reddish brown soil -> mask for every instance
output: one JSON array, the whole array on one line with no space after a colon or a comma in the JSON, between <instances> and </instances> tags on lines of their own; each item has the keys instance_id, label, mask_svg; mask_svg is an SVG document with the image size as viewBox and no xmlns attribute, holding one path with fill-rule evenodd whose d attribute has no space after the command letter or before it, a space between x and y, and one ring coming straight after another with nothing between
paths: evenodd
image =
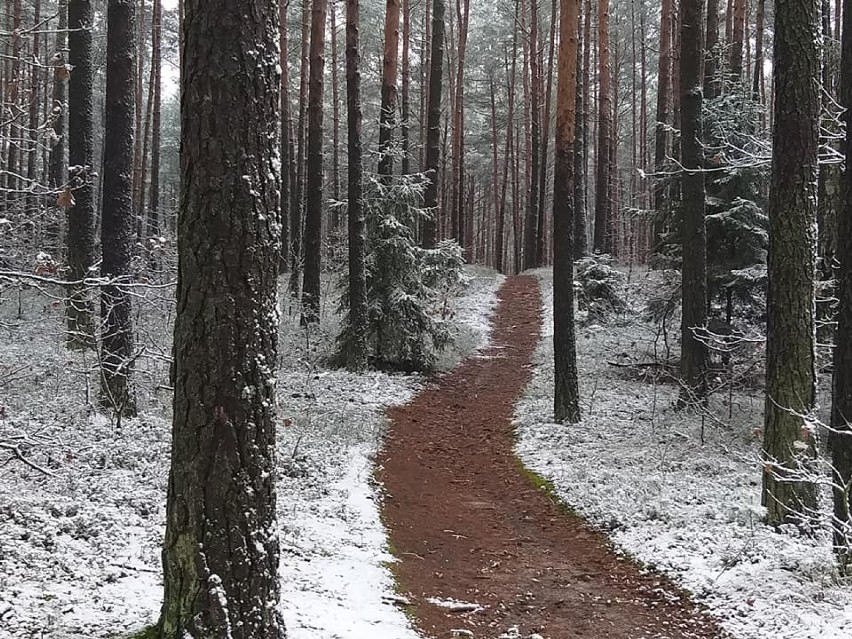
<instances>
[{"instance_id":1,"label":"reddish brown soil","mask_svg":"<svg viewBox=\"0 0 852 639\"><path fill-rule=\"evenodd\" d=\"M500 303L493 321L492 348L468 360L421 392L410 404L388 412L393 422L380 459L380 476L388 492L383 514L399 563L394 567L400 584L413 602L420 631L434 638L451 637L453 629L471 629L477 639L494 639L515 624L523 638L535 632L549 639L584 638L701 638L722 636L715 624L665 579L639 569L636 564L613 553L604 536L570 513L529 481L513 455L512 407L531 377L531 356L539 338L540 300L536 280L521 276L508 279L500 292ZM427 602L430 597L482 604L480 612L452 612Z\"/></svg>"}]
</instances>

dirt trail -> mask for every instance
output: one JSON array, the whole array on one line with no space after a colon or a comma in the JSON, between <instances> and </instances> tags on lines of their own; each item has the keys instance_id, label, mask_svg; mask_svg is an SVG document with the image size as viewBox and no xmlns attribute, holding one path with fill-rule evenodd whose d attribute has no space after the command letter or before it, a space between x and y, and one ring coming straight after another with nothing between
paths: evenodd
<instances>
[{"instance_id":1,"label":"dirt trail","mask_svg":"<svg viewBox=\"0 0 852 639\"><path fill-rule=\"evenodd\" d=\"M531 377L531 358L540 334L540 300L537 282L529 276L509 278L499 292L500 303L493 319L492 348L470 359L420 393L410 404L389 411L393 422L380 458L380 476L388 492L383 514L399 562L394 569L401 584L415 604L419 628L425 635L436 638L451 637L454 629L469 629L477 639L496 639L511 626L518 626L521 638L537 632L547 639L588 638L614 639L722 637L717 627L665 579L642 571L632 562L618 557L607 547L606 538L560 507L531 482L514 457L511 422L514 404ZM479 612L455 612L428 602L428 598L452 599L484 606Z\"/></svg>"}]
</instances>

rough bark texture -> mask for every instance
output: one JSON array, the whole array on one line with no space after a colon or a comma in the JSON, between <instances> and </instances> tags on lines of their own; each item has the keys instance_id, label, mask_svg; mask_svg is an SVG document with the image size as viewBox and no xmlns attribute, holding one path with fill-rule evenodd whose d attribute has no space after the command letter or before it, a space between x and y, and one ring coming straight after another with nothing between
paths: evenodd
<instances>
[{"instance_id":1,"label":"rough bark texture","mask_svg":"<svg viewBox=\"0 0 852 639\"><path fill-rule=\"evenodd\" d=\"M110 0L108 5L107 24L106 106L104 138L103 207L101 223L102 273L111 283L101 287L101 405L120 415L135 414L135 400L130 381L133 364L134 339L130 291L125 285L131 277L131 263L134 243L133 182L135 67L136 52L135 33L135 8L133 0Z\"/></svg>"},{"instance_id":2,"label":"rough bark texture","mask_svg":"<svg viewBox=\"0 0 852 639\"><path fill-rule=\"evenodd\" d=\"M94 239L95 219L95 206L93 182L94 142L93 71L92 63L93 49L91 28L93 16L93 9L91 0L68 0L69 62L73 69L69 82L69 176L73 190L74 204L68 212L67 248L68 262L68 280L78 282L91 275L90 270L95 261ZM82 284L71 284L65 310L68 333L67 345L72 348L88 347L93 344L94 325L93 318L93 303L89 292Z\"/></svg>"},{"instance_id":3,"label":"rough bark texture","mask_svg":"<svg viewBox=\"0 0 852 639\"><path fill-rule=\"evenodd\" d=\"M424 193L424 205L430 212L430 217L424 220L422 241L423 247L430 248L435 246L437 237L438 199L438 186L440 154L441 97L442 93L444 46L444 28L445 6L444 0L433 0L429 85L427 104L426 145L424 170L429 180Z\"/></svg>"},{"instance_id":4,"label":"rough bark texture","mask_svg":"<svg viewBox=\"0 0 852 639\"><path fill-rule=\"evenodd\" d=\"M382 70L381 103L379 138L379 153L378 174L386 176L393 175L393 159L392 148L393 134L396 124L398 55L399 41L400 0L386 0L386 7L384 33L384 48Z\"/></svg>"},{"instance_id":5,"label":"rough bark texture","mask_svg":"<svg viewBox=\"0 0 852 639\"><path fill-rule=\"evenodd\" d=\"M579 396L576 357L576 343L574 322L573 233L574 218L573 183L576 90L577 84L577 53L578 45L577 30L579 10L578 0L560 0L560 43L558 57L558 75L556 117L554 197L554 240L553 244L554 266L553 281L554 303L554 413L556 421L575 423L580 420Z\"/></svg>"},{"instance_id":6,"label":"rough bark texture","mask_svg":"<svg viewBox=\"0 0 852 639\"><path fill-rule=\"evenodd\" d=\"M306 198L304 240L304 255L303 308L302 319L303 323L313 323L319 321L320 305L320 281L322 250L323 180L323 147L324 51L326 24L327 0L313 0L310 51L308 110Z\"/></svg>"},{"instance_id":7,"label":"rough bark texture","mask_svg":"<svg viewBox=\"0 0 852 639\"><path fill-rule=\"evenodd\" d=\"M838 276L838 293L839 301L838 322L834 354L833 400L831 416L829 442L835 476L834 501L835 529L834 538L835 548L844 569L847 573L852 552L852 521L850 517L850 493L852 489L852 386L852 170L845 170L845 183L846 201L839 214L839 239L838 254L840 265ZM844 0L843 10L840 92L840 103L845 109L846 134L845 147L846 167L852 166L852 1Z\"/></svg>"},{"instance_id":8,"label":"rough bark texture","mask_svg":"<svg viewBox=\"0 0 852 639\"><path fill-rule=\"evenodd\" d=\"M708 362L707 344L696 336L695 329L706 325L707 302L707 280L705 214L705 177L703 170L704 153L702 143L702 78L701 74L702 48L702 0L681 0L681 56L680 87L682 112L681 145L681 160L684 170L681 179L682 190L681 207L682 263L681 387L678 404L683 407L705 399L707 392L706 370Z\"/></svg>"},{"instance_id":9,"label":"rough bark texture","mask_svg":"<svg viewBox=\"0 0 852 639\"><path fill-rule=\"evenodd\" d=\"M606 253L612 253L614 249L612 203L610 195L611 183L611 167L612 121L613 116L612 101L612 83L609 56L609 0L599 0L598 26L599 30L598 53L599 69L599 113L596 179L594 250Z\"/></svg>"},{"instance_id":10,"label":"rough bark texture","mask_svg":"<svg viewBox=\"0 0 852 639\"><path fill-rule=\"evenodd\" d=\"M767 520L772 525L796 519L801 511L815 506L815 489L812 483L784 480L814 446L801 415L806 414L814 407L814 261L815 239L814 235L819 127L819 88L814 79L819 77L820 65L819 0L785 0L777 4L775 12L774 80L775 90L772 171L769 210L769 250L768 261L766 406L765 410L764 453L767 461L763 475L763 504L767 509Z\"/></svg>"},{"instance_id":11,"label":"rough bark texture","mask_svg":"<svg viewBox=\"0 0 852 639\"><path fill-rule=\"evenodd\" d=\"M347 368L357 371L367 367L367 328L368 305L366 289L366 224L362 201L362 144L361 140L362 120L360 89L359 23L360 11L359 0L346 0L346 67L347 101L348 173L348 228L349 250L349 305L351 333L347 351Z\"/></svg>"},{"instance_id":12,"label":"rough bark texture","mask_svg":"<svg viewBox=\"0 0 852 639\"><path fill-rule=\"evenodd\" d=\"M174 410L172 455L167 504L167 524L163 554L165 595L158 632L162 639L191 636L197 639L281 639L285 633L279 610L279 553L275 490L275 364L277 360L277 275L280 237L277 162L279 89L278 6L274 1L185 0L181 108L182 138L181 169L181 203L178 219L179 266L174 347Z\"/></svg>"}]
</instances>

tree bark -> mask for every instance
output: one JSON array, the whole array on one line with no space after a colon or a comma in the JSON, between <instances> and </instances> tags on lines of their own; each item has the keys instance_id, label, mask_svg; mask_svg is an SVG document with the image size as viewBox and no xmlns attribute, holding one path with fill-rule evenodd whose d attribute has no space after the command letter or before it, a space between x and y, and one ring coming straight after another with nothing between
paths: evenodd
<instances>
[{"instance_id":1,"label":"tree bark","mask_svg":"<svg viewBox=\"0 0 852 639\"><path fill-rule=\"evenodd\" d=\"M537 231L539 223L539 175L540 169L541 100L540 85L541 73L538 62L538 0L530 0L529 59L530 76L529 85L530 140L528 196L524 235L524 269L531 269L540 266L540 257L537 252Z\"/></svg>"},{"instance_id":2,"label":"tree bark","mask_svg":"<svg viewBox=\"0 0 852 639\"><path fill-rule=\"evenodd\" d=\"M280 142L281 169L279 174L281 187L280 197L281 245L281 252L279 266L279 272L284 273L289 269L291 254L291 221L292 191L293 185L291 178L295 170L295 166L293 150L292 127L290 96L288 45L288 10L290 0L279 0L279 40L281 77L280 78L280 109L281 113Z\"/></svg>"},{"instance_id":3,"label":"tree bark","mask_svg":"<svg viewBox=\"0 0 852 639\"><path fill-rule=\"evenodd\" d=\"M426 155L423 169L429 180L424 193L424 205L429 211L429 217L424 221L422 243L425 248L435 248L437 236L438 196L438 175L440 160L440 139L441 101L443 78L444 36L444 27L445 7L444 0L433 0L429 87L427 107Z\"/></svg>"},{"instance_id":4,"label":"tree bark","mask_svg":"<svg viewBox=\"0 0 852 639\"><path fill-rule=\"evenodd\" d=\"M541 154L538 189L539 213L537 222L536 243L536 253L539 258L539 263L544 264L547 260L547 253L545 241L549 218L545 213L545 208L548 180L548 162L553 79L554 69L554 57L556 41L556 30L558 19L558 8L557 0L552 0L548 58L544 104L542 119ZM579 96L580 92L575 90L575 94Z\"/></svg>"},{"instance_id":5,"label":"tree bark","mask_svg":"<svg viewBox=\"0 0 852 639\"><path fill-rule=\"evenodd\" d=\"M94 168L93 42L91 29L94 14L91 0L68 0L69 62L73 70L69 80L69 171L74 203L68 212L67 249L68 262L69 296L65 306L65 315L68 333L67 344L70 348L84 348L94 345L94 308L90 290L81 281L92 275L90 271L95 262L94 235L95 231Z\"/></svg>"},{"instance_id":6,"label":"tree bark","mask_svg":"<svg viewBox=\"0 0 852 639\"><path fill-rule=\"evenodd\" d=\"M847 194L845 202L839 213L839 239L838 254L840 265L838 272L838 292L839 304L834 353L833 398L830 423L829 444L833 469L834 547L844 573L848 574L850 561L852 557L852 519L850 515L850 494L852 490L852 386L852 172L847 168L844 174L844 186ZM845 154L846 167L852 166L852 1L843 0L839 103L845 109L844 118L846 125Z\"/></svg>"},{"instance_id":7,"label":"tree bark","mask_svg":"<svg viewBox=\"0 0 852 639\"><path fill-rule=\"evenodd\" d=\"M604 253L612 253L614 249L612 205L610 190L612 186L611 162L612 120L613 115L612 102L612 84L609 57L609 0L599 0L598 26L599 30L599 103L598 146L597 151L594 250Z\"/></svg>"},{"instance_id":8,"label":"tree bark","mask_svg":"<svg viewBox=\"0 0 852 639\"><path fill-rule=\"evenodd\" d=\"M304 242L304 275L302 301L303 306L302 317L302 324L319 322L321 288L320 281L322 250L323 178L324 55L327 10L327 0L313 0L310 51L308 110L306 200Z\"/></svg>"},{"instance_id":9,"label":"tree bark","mask_svg":"<svg viewBox=\"0 0 852 639\"><path fill-rule=\"evenodd\" d=\"M161 130L162 44L162 7L161 0L154 0L152 10L152 76L153 80L152 115L151 161L150 188L148 210L148 238L157 238L160 234L159 202L160 198L160 150Z\"/></svg>"},{"instance_id":10,"label":"tree bark","mask_svg":"<svg viewBox=\"0 0 852 639\"><path fill-rule=\"evenodd\" d=\"M745 34L746 10L747 0L734 0L732 24L732 34L729 65L729 73L734 83L738 83L742 80L743 70L743 53Z\"/></svg>"},{"instance_id":11,"label":"tree bark","mask_svg":"<svg viewBox=\"0 0 852 639\"><path fill-rule=\"evenodd\" d=\"M386 0L386 7L384 31L384 49L382 71L381 103L379 137L379 153L378 174L384 176L389 176L393 174L393 135L396 125L398 57L399 41L400 0Z\"/></svg>"},{"instance_id":12,"label":"tree bark","mask_svg":"<svg viewBox=\"0 0 852 639\"><path fill-rule=\"evenodd\" d=\"M54 72L53 77L52 102L51 106L52 114L53 143L50 150L49 163L49 186L53 189L59 189L67 182L67 147L68 89L68 70L66 65L67 57L65 52L67 39L68 0L59 0L58 7L58 29L56 35L55 51L53 59Z\"/></svg>"},{"instance_id":13,"label":"tree bark","mask_svg":"<svg viewBox=\"0 0 852 639\"><path fill-rule=\"evenodd\" d=\"M574 188L573 257L575 261L588 254L587 224L586 209L586 171L588 150L585 145L588 138L587 131L588 123L585 117L587 96L584 89L584 77L587 72L584 66L584 62L587 58L589 44L584 35L583 20L580 16L578 24L577 87L575 91L575 116L574 175L573 184ZM554 237L554 242L558 241L558 237Z\"/></svg>"},{"instance_id":14,"label":"tree bark","mask_svg":"<svg viewBox=\"0 0 852 639\"><path fill-rule=\"evenodd\" d=\"M368 362L367 332L368 318L368 308L366 274L366 224L362 199L362 144L361 140L362 120L360 89L359 23L360 19L359 0L346 0L346 71L347 93L348 179L349 298L349 320L351 333L347 351L347 368L354 371L365 370Z\"/></svg>"},{"instance_id":15,"label":"tree bark","mask_svg":"<svg viewBox=\"0 0 852 639\"><path fill-rule=\"evenodd\" d=\"M576 360L576 341L574 324L573 275L573 180L575 121L575 93L577 85L577 31L579 8L579 0L560 0L560 36L556 117L554 198L554 241L553 245L554 257L553 289L554 293L554 415L557 422L577 423L580 419L578 380Z\"/></svg>"},{"instance_id":16,"label":"tree bark","mask_svg":"<svg viewBox=\"0 0 852 639\"><path fill-rule=\"evenodd\" d=\"M311 21L311 0L302 0L301 7L300 72L299 105L296 139L296 160L294 166L294 172L291 176L293 186L290 213L291 267L289 287L290 296L294 299L299 298L300 282L302 277L303 237L303 214L304 210L306 125L308 94L310 29Z\"/></svg>"},{"instance_id":17,"label":"tree bark","mask_svg":"<svg viewBox=\"0 0 852 639\"><path fill-rule=\"evenodd\" d=\"M671 27L673 6L673 0L662 0L662 6L660 30L655 136L655 152L654 161L655 171L657 175L654 191L655 222L654 237L654 250L659 249L665 229L665 208L666 191L665 180L660 177L666 166L666 159L669 148L669 136L668 129L670 125L669 106L670 89L672 85L671 70L671 59L672 37Z\"/></svg>"},{"instance_id":18,"label":"tree bark","mask_svg":"<svg viewBox=\"0 0 852 639\"><path fill-rule=\"evenodd\" d=\"M752 89L753 99L760 102L762 104L765 99L764 59L764 49L763 51L764 39L765 5L765 0L758 0L756 13L755 58L755 62Z\"/></svg>"},{"instance_id":19,"label":"tree bark","mask_svg":"<svg viewBox=\"0 0 852 639\"><path fill-rule=\"evenodd\" d=\"M339 106L338 55L338 47L336 1L332 0L329 4L329 33L331 40L331 50L332 54L331 63L332 97L332 196L335 201L340 200L340 154L339 150L340 142L340 110ZM333 228L336 233L340 226L340 215L336 207L333 214Z\"/></svg>"},{"instance_id":20,"label":"tree bark","mask_svg":"<svg viewBox=\"0 0 852 639\"><path fill-rule=\"evenodd\" d=\"M185 0L181 103L182 145L178 243L179 265L174 350L174 417L163 558L165 595L158 631L162 639L190 636L200 639L283 639L285 631L279 610L279 551L275 488L275 367L277 360L277 273L279 254L279 187L277 177L278 111L279 105L278 4L267 0Z\"/></svg>"},{"instance_id":21,"label":"tree bark","mask_svg":"<svg viewBox=\"0 0 852 639\"><path fill-rule=\"evenodd\" d=\"M132 276L131 265L134 242L133 183L135 66L136 58L134 0L109 0L107 15L106 105L104 132L103 202L101 222L102 276L109 282L101 287L101 406L119 415L133 415L137 411L131 382L134 344L131 296L127 285Z\"/></svg>"},{"instance_id":22,"label":"tree bark","mask_svg":"<svg viewBox=\"0 0 852 639\"><path fill-rule=\"evenodd\" d=\"M767 510L767 522L774 525L798 520L817 504L814 484L789 478L802 462L806 463L813 448L812 437L802 417L813 409L815 398L814 349L814 232L820 109L819 88L814 79L820 76L819 0L791 0L776 6L774 60L775 111L769 217L766 396L764 442L763 504Z\"/></svg>"},{"instance_id":23,"label":"tree bark","mask_svg":"<svg viewBox=\"0 0 852 639\"><path fill-rule=\"evenodd\" d=\"M682 187L681 210L682 260L681 385L678 406L685 407L705 400L707 393L706 374L709 356L707 344L697 336L695 330L707 324L707 279L705 218L705 176L703 171L704 157L702 142L702 84L701 63L703 54L702 41L702 0L680 0L681 12L681 56L680 87L682 111L681 148L681 162L684 168L681 180Z\"/></svg>"},{"instance_id":24,"label":"tree bark","mask_svg":"<svg viewBox=\"0 0 852 639\"><path fill-rule=\"evenodd\" d=\"M407 175L411 173L410 134L410 51L411 21L412 17L410 0L402 0L403 24L402 40L401 87L401 124L402 164L401 168L402 174Z\"/></svg>"}]
</instances>

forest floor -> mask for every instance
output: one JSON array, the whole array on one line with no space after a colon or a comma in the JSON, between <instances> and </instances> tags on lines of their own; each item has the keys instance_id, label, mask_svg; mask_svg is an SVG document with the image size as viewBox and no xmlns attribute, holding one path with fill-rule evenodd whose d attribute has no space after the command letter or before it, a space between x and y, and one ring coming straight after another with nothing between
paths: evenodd
<instances>
[{"instance_id":1,"label":"forest floor","mask_svg":"<svg viewBox=\"0 0 852 639\"><path fill-rule=\"evenodd\" d=\"M416 610L417 625L429 636L521 637L634 639L660 637L675 639L722 636L714 620L695 608L684 594L660 576L613 552L605 536L559 505L546 486L524 470L514 453L513 407L532 376L532 357L540 336L541 306L537 280L528 275L509 278L499 292L500 303L493 318L491 345L421 391L409 404L388 410L392 423L379 458L378 474L386 492L383 515L398 562L393 569Z\"/></svg>"}]
</instances>

